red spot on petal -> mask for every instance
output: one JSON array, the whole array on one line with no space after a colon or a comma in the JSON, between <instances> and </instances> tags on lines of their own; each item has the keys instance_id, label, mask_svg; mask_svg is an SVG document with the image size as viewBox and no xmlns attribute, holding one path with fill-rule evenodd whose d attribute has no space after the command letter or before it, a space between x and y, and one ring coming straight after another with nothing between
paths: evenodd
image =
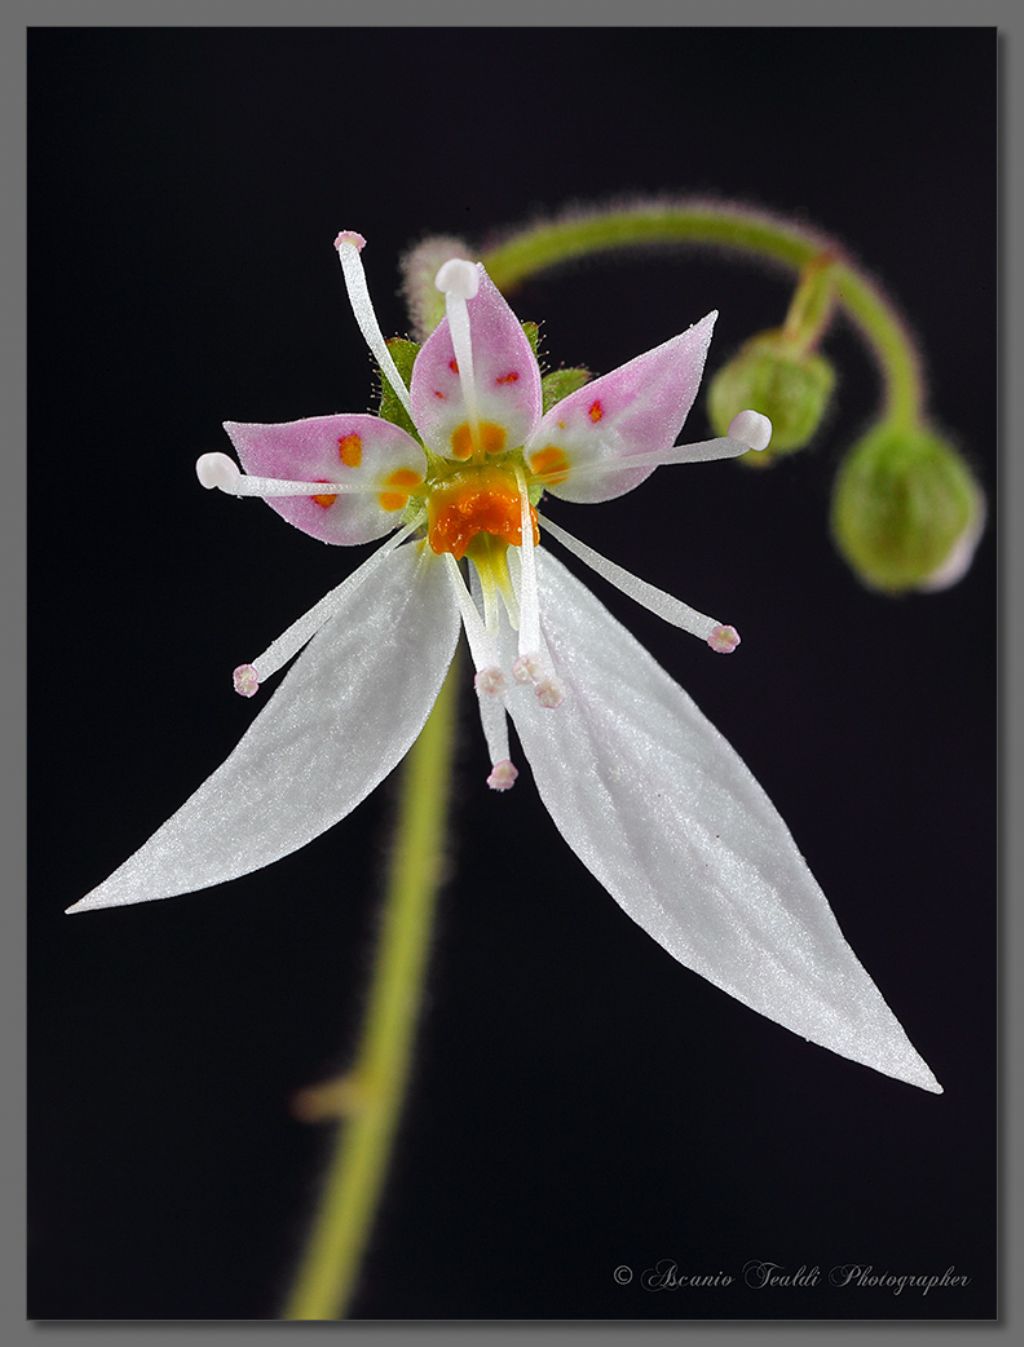
<instances>
[{"instance_id":1,"label":"red spot on petal","mask_svg":"<svg viewBox=\"0 0 1024 1347\"><path fill-rule=\"evenodd\" d=\"M458 374L459 370L458 364L457 360L453 358L449 362L449 368L453 374Z\"/></svg>"},{"instance_id":2,"label":"red spot on petal","mask_svg":"<svg viewBox=\"0 0 1024 1347\"><path fill-rule=\"evenodd\" d=\"M496 378L496 384L501 385L515 384L519 379L519 373L514 370Z\"/></svg>"},{"instance_id":3,"label":"red spot on petal","mask_svg":"<svg viewBox=\"0 0 1024 1347\"><path fill-rule=\"evenodd\" d=\"M446 400L446 395L440 390L435 389L433 392L434 397L441 400Z\"/></svg>"},{"instance_id":4,"label":"red spot on petal","mask_svg":"<svg viewBox=\"0 0 1024 1347\"><path fill-rule=\"evenodd\" d=\"M589 419L594 423L600 422L604 415L604 410L601 401L596 399L589 408L588 413Z\"/></svg>"}]
</instances>

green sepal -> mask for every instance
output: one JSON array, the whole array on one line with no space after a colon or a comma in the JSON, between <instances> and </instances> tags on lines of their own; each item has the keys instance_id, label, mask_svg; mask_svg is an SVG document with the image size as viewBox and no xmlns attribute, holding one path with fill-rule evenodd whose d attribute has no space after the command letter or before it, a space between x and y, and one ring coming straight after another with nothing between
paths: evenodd
<instances>
[{"instance_id":1,"label":"green sepal","mask_svg":"<svg viewBox=\"0 0 1024 1347\"><path fill-rule=\"evenodd\" d=\"M523 321L521 324L522 329L529 343L534 356L539 359L539 351L540 331L539 324L531 321Z\"/></svg>"},{"instance_id":2,"label":"green sepal","mask_svg":"<svg viewBox=\"0 0 1024 1347\"><path fill-rule=\"evenodd\" d=\"M590 371L582 367L553 370L542 377L542 409L545 414L556 404L585 385L591 378Z\"/></svg>"},{"instance_id":3,"label":"green sepal","mask_svg":"<svg viewBox=\"0 0 1024 1347\"><path fill-rule=\"evenodd\" d=\"M378 371L380 375L380 399L377 413L381 418L398 426L414 437L418 438L418 434L408 413L391 386L389 381L382 371ZM410 386L413 366L420 349L420 344L407 338L395 337L387 340L387 347L407 388Z\"/></svg>"}]
</instances>

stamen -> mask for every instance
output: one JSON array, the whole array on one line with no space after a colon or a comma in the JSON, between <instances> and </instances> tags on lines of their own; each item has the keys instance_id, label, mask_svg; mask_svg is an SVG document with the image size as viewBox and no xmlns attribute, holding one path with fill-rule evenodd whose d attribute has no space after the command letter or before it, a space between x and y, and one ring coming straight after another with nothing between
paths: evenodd
<instances>
[{"instance_id":1,"label":"stamen","mask_svg":"<svg viewBox=\"0 0 1024 1347\"><path fill-rule=\"evenodd\" d=\"M545 517L541 521L543 527L568 550L622 592L667 622L705 640L717 653L731 653L741 641L735 629L722 624L636 576L600 554Z\"/></svg>"},{"instance_id":2,"label":"stamen","mask_svg":"<svg viewBox=\"0 0 1024 1347\"><path fill-rule=\"evenodd\" d=\"M548 451L544 449L527 456L528 464L535 463L540 470L532 474L534 482L556 487L570 478L599 476L626 471L635 467L657 467L714 461L738 457L751 451L759 452L765 449L770 441L772 429L770 419L752 410L738 413L729 427L729 436L689 444L675 445L668 449L606 458L570 465L563 452L550 462L543 457Z\"/></svg>"},{"instance_id":3,"label":"stamen","mask_svg":"<svg viewBox=\"0 0 1024 1347\"><path fill-rule=\"evenodd\" d=\"M538 702L547 709L555 709L563 702L564 695L561 685L549 667L541 649L539 602L534 541L529 499L525 477L520 467L515 470L519 488L522 513L522 543L519 550L518 600L520 613L518 655L512 666L513 679L520 684L533 683Z\"/></svg>"},{"instance_id":4,"label":"stamen","mask_svg":"<svg viewBox=\"0 0 1024 1347\"><path fill-rule=\"evenodd\" d=\"M444 553L454 593L459 606L471 653L477 673L474 681L482 727L493 769L486 782L494 790L508 790L518 774L510 760L506 710L503 692L505 684L504 676L497 664L497 641L486 628L473 598L467 589L457 562L451 553Z\"/></svg>"},{"instance_id":5,"label":"stamen","mask_svg":"<svg viewBox=\"0 0 1024 1347\"><path fill-rule=\"evenodd\" d=\"M555 709L561 705L564 699L564 693L558 680L552 675L545 675L537 680L535 686L535 694L540 705L546 709Z\"/></svg>"},{"instance_id":6,"label":"stamen","mask_svg":"<svg viewBox=\"0 0 1024 1347\"><path fill-rule=\"evenodd\" d=\"M486 630L492 638L496 638L499 627L499 611L496 587L492 582L483 586L484 613L484 621Z\"/></svg>"},{"instance_id":7,"label":"stamen","mask_svg":"<svg viewBox=\"0 0 1024 1347\"><path fill-rule=\"evenodd\" d=\"M520 500L521 534L520 558L521 564L520 621L518 648L519 655L532 655L540 649L539 602L536 567L533 522L528 490L524 473L517 465L515 471Z\"/></svg>"},{"instance_id":8,"label":"stamen","mask_svg":"<svg viewBox=\"0 0 1024 1347\"><path fill-rule=\"evenodd\" d=\"M436 288L447 296L467 301L477 295L479 287L479 272L475 264L465 259L457 258L450 258L438 270L435 281Z\"/></svg>"},{"instance_id":9,"label":"stamen","mask_svg":"<svg viewBox=\"0 0 1024 1347\"><path fill-rule=\"evenodd\" d=\"M244 664L237 667L233 673L233 684L235 692L246 698L252 697L259 690L260 680L257 671L252 664Z\"/></svg>"},{"instance_id":10,"label":"stamen","mask_svg":"<svg viewBox=\"0 0 1024 1347\"><path fill-rule=\"evenodd\" d=\"M241 696L250 697L258 690L259 685L283 666L329 621L342 601L376 571L384 559L423 523L423 513L394 534L353 572L294 623L260 655L250 663L241 665L233 672L233 685Z\"/></svg>"},{"instance_id":11,"label":"stamen","mask_svg":"<svg viewBox=\"0 0 1024 1347\"><path fill-rule=\"evenodd\" d=\"M495 634L488 631L476 605L467 588L457 561L451 553L444 554L453 591L459 606L475 669L478 674L495 668L498 664Z\"/></svg>"},{"instance_id":12,"label":"stamen","mask_svg":"<svg viewBox=\"0 0 1024 1347\"><path fill-rule=\"evenodd\" d=\"M719 653L731 653L741 641L739 634L734 627L721 625L716 627L709 637L707 642L713 651Z\"/></svg>"},{"instance_id":13,"label":"stamen","mask_svg":"<svg viewBox=\"0 0 1024 1347\"><path fill-rule=\"evenodd\" d=\"M748 445L750 449L759 452L765 450L770 443L772 432L772 423L768 417L756 411L748 409L737 414L730 423L728 430L729 437Z\"/></svg>"},{"instance_id":14,"label":"stamen","mask_svg":"<svg viewBox=\"0 0 1024 1347\"><path fill-rule=\"evenodd\" d=\"M342 231L336 238L335 245L341 265L352 310L365 341L396 395L407 412L412 415L409 393L388 348L372 304L360 255L366 239L353 231Z\"/></svg>"},{"instance_id":15,"label":"stamen","mask_svg":"<svg viewBox=\"0 0 1024 1347\"><path fill-rule=\"evenodd\" d=\"M504 699L500 697L478 697L481 724L493 770L487 779L487 784L493 789L501 791L509 789L519 774L510 759L507 716Z\"/></svg>"},{"instance_id":16,"label":"stamen","mask_svg":"<svg viewBox=\"0 0 1024 1347\"><path fill-rule=\"evenodd\" d=\"M511 788L518 776L518 771L510 760L506 759L495 764L491 773L487 779L487 784L491 789L501 792Z\"/></svg>"},{"instance_id":17,"label":"stamen","mask_svg":"<svg viewBox=\"0 0 1024 1347\"><path fill-rule=\"evenodd\" d=\"M480 670L475 676L474 683L475 690L479 693L486 696L494 696L503 692L506 686L504 674L498 666L491 666Z\"/></svg>"},{"instance_id":18,"label":"stamen","mask_svg":"<svg viewBox=\"0 0 1024 1347\"><path fill-rule=\"evenodd\" d=\"M240 468L229 456L221 452L212 452L201 455L196 461L195 468L199 483L206 489L217 488L234 495L234 485L242 473Z\"/></svg>"},{"instance_id":19,"label":"stamen","mask_svg":"<svg viewBox=\"0 0 1024 1347\"><path fill-rule=\"evenodd\" d=\"M479 448L480 437L479 414L473 365L472 343L467 301L476 295L479 285L479 272L474 264L463 259L449 259L439 270L434 284L445 296L446 312L463 396L474 445Z\"/></svg>"},{"instance_id":20,"label":"stamen","mask_svg":"<svg viewBox=\"0 0 1024 1347\"><path fill-rule=\"evenodd\" d=\"M499 594L511 628L518 632L520 624L520 611L517 597L510 584L499 588Z\"/></svg>"},{"instance_id":21,"label":"stamen","mask_svg":"<svg viewBox=\"0 0 1024 1347\"><path fill-rule=\"evenodd\" d=\"M208 489L218 488L225 493L239 497L262 497L320 496L340 494L379 494L383 488L380 483L362 482L358 483L329 481L303 482L252 476L242 473L238 466L228 455L218 452L202 454L196 462L196 474L201 484ZM323 490L329 486L329 494Z\"/></svg>"},{"instance_id":22,"label":"stamen","mask_svg":"<svg viewBox=\"0 0 1024 1347\"><path fill-rule=\"evenodd\" d=\"M542 669L541 661L537 655L520 655L514 662L512 668L513 679L520 684L535 683L540 678Z\"/></svg>"}]
</instances>

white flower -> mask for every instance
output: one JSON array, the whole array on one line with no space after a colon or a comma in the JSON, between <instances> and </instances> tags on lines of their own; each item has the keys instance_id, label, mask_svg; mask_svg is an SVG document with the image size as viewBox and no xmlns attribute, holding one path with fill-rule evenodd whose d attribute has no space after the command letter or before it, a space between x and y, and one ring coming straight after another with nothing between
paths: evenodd
<instances>
[{"instance_id":1,"label":"white flower","mask_svg":"<svg viewBox=\"0 0 1024 1347\"><path fill-rule=\"evenodd\" d=\"M755 412L740 413L726 438L684 447L674 444L698 389L715 314L542 412L541 372L520 323L480 266L454 258L437 273L448 314L417 355L408 391L376 323L361 268L361 236L343 233L336 244L358 323L419 438L378 416L339 414L274 426L226 425L246 473L224 454L203 455L196 467L202 484L240 495L260 495L291 523L327 542L353 544L392 534L376 552L256 659L235 671L235 687L247 697L300 650L304 651L230 757L136 854L69 911L148 901L208 887L253 871L299 848L347 815L401 760L425 723L464 628L476 670L475 687L492 765L488 786L506 791L518 776L509 751L507 716L511 716L542 799L565 840L627 913L675 958L749 1006L811 1041L929 1091L941 1089L848 945L784 823L743 762L685 693L539 540L551 537L635 600L725 654L739 643L737 632L641 581L536 512L544 491L578 504L606 501L638 486L659 466L734 456L767 445L771 426ZM458 562L470 560L471 593Z\"/></svg>"}]
</instances>

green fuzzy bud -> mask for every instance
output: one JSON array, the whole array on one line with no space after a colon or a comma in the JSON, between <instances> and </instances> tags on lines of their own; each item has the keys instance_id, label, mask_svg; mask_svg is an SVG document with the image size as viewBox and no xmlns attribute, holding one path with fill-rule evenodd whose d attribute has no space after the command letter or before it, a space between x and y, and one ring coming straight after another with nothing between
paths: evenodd
<instances>
[{"instance_id":1,"label":"green fuzzy bud","mask_svg":"<svg viewBox=\"0 0 1024 1347\"><path fill-rule=\"evenodd\" d=\"M965 573L984 524L984 498L960 455L934 432L919 429L909 430L882 425L873 429L849 451L836 478L832 506L832 528L837 547L859 578L868 586L893 594L915 589L937 589L953 583Z\"/></svg>"},{"instance_id":2,"label":"green fuzzy bud","mask_svg":"<svg viewBox=\"0 0 1024 1347\"><path fill-rule=\"evenodd\" d=\"M777 456L801 449L812 439L824 416L835 381L834 371L828 361L819 354L798 351L778 332L765 332L749 340L711 380L708 398L709 418L716 433L725 437L732 419L742 410L753 409L769 417L773 428L771 444L765 452L743 455L741 461L763 466Z\"/></svg>"}]
</instances>

